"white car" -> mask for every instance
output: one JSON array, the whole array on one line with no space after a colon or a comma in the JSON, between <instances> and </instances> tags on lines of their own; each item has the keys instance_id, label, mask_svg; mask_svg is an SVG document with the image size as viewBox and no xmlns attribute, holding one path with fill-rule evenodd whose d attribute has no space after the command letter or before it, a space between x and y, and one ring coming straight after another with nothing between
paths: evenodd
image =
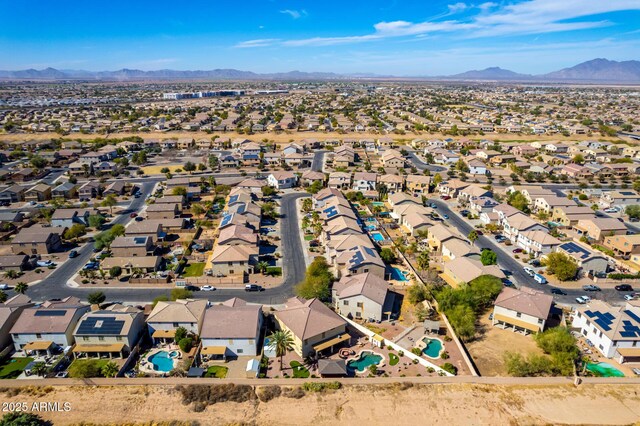
<instances>
[{"instance_id":1,"label":"white car","mask_svg":"<svg viewBox=\"0 0 640 426\"><path fill-rule=\"evenodd\" d=\"M532 268L526 267L523 268L523 269L525 273L532 277L535 276L535 272Z\"/></svg>"},{"instance_id":2,"label":"white car","mask_svg":"<svg viewBox=\"0 0 640 426\"><path fill-rule=\"evenodd\" d=\"M0 285L0 290L7 290L9 289L9 285L7 284L3 284L5 283L1 284Z\"/></svg>"},{"instance_id":3,"label":"white car","mask_svg":"<svg viewBox=\"0 0 640 426\"><path fill-rule=\"evenodd\" d=\"M203 291L215 291L216 289L215 287L208 285L204 285L206 286L202 286L201 289Z\"/></svg>"},{"instance_id":4,"label":"white car","mask_svg":"<svg viewBox=\"0 0 640 426\"><path fill-rule=\"evenodd\" d=\"M630 301L635 299L635 296L629 294L625 294L624 297L625 300Z\"/></svg>"}]
</instances>

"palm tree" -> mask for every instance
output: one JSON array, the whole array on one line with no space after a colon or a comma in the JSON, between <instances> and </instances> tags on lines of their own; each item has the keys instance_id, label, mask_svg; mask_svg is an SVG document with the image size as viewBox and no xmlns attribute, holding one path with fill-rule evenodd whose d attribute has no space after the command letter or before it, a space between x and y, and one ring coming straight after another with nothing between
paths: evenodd
<instances>
[{"instance_id":1,"label":"palm tree","mask_svg":"<svg viewBox=\"0 0 640 426\"><path fill-rule=\"evenodd\" d=\"M14 291L21 294L25 294L28 288L28 287L27 283L23 282L18 282L14 288Z\"/></svg>"},{"instance_id":2,"label":"palm tree","mask_svg":"<svg viewBox=\"0 0 640 426\"><path fill-rule=\"evenodd\" d=\"M37 376L43 376L48 372L48 368L44 362L37 362L32 366L31 371Z\"/></svg>"},{"instance_id":3,"label":"palm tree","mask_svg":"<svg viewBox=\"0 0 640 426\"><path fill-rule=\"evenodd\" d=\"M427 270L429 267L430 258L429 257L429 252L425 250L420 253L420 254L417 258L417 265L420 270L423 271Z\"/></svg>"},{"instance_id":4,"label":"palm tree","mask_svg":"<svg viewBox=\"0 0 640 426\"><path fill-rule=\"evenodd\" d=\"M288 331L278 330L273 332L270 336L268 336L270 349L275 349L276 356L280 357L280 370L284 369L283 368L283 356L289 351L293 350L293 345L294 341L292 336Z\"/></svg>"},{"instance_id":5,"label":"palm tree","mask_svg":"<svg viewBox=\"0 0 640 426\"><path fill-rule=\"evenodd\" d=\"M269 268L269 263L265 261L260 261L256 266L258 271L264 275L267 270L268 266Z\"/></svg>"},{"instance_id":6,"label":"palm tree","mask_svg":"<svg viewBox=\"0 0 640 426\"><path fill-rule=\"evenodd\" d=\"M12 279L14 279L20 276L20 274L18 271L14 270L8 270L6 273L6 277Z\"/></svg>"},{"instance_id":7,"label":"palm tree","mask_svg":"<svg viewBox=\"0 0 640 426\"><path fill-rule=\"evenodd\" d=\"M115 377L119 371L119 367L116 363L111 361L104 365L101 369L101 374L105 377L109 378L111 377Z\"/></svg>"}]
</instances>

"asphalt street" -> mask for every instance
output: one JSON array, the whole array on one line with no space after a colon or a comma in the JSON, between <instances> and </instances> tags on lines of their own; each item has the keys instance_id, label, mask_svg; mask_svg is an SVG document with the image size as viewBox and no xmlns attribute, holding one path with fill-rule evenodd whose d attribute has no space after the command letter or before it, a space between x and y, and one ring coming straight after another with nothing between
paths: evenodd
<instances>
[{"instance_id":1,"label":"asphalt street","mask_svg":"<svg viewBox=\"0 0 640 426\"><path fill-rule=\"evenodd\" d=\"M416 168L417 169L422 172L426 169L430 170L432 172L440 172L448 170L446 167L430 164L424 162L415 154L415 150L405 145L402 149L406 150L411 161Z\"/></svg>"},{"instance_id":2,"label":"asphalt street","mask_svg":"<svg viewBox=\"0 0 640 426\"><path fill-rule=\"evenodd\" d=\"M311 166L311 170L314 171L321 172L323 171L323 167L325 152L327 151L321 150L315 152L313 160Z\"/></svg>"},{"instance_id":3,"label":"asphalt street","mask_svg":"<svg viewBox=\"0 0 640 426\"><path fill-rule=\"evenodd\" d=\"M524 265L510 256L503 252L498 243L492 238L482 234L476 241L475 246L481 250L485 248L490 249L498 255L498 265L509 279L514 282L517 286L524 285L538 289L548 294L552 294L551 290L553 286L539 284L531 277L524 272ZM584 295L611 302L622 303L624 294L612 289L604 289L600 292L586 292L581 289L563 289L568 295L553 295L555 301L559 303L576 305L575 297ZM450 218L443 221L458 229L462 235L466 236L475 228L456 212L449 208L446 202L433 198L428 201L435 203L438 207L438 212L440 216L447 214Z\"/></svg>"},{"instance_id":4,"label":"asphalt street","mask_svg":"<svg viewBox=\"0 0 640 426\"><path fill-rule=\"evenodd\" d=\"M305 262L299 234L300 230L297 217L296 199L311 196L307 193L290 193L282 196L280 200L281 210L281 225L282 243L281 250L283 257L283 272L284 280L281 286L260 292L246 292L242 289L221 289L211 292L194 292L193 297L207 299L213 302L219 302L234 297L239 297L249 302L267 304L280 304L293 295L293 287L305 277ZM150 302L157 296L169 294L170 290L158 288L107 288L103 287L89 288L70 287L66 284L78 270L89 261L93 253L93 246L89 243L78 249L80 255L63 263L49 276L39 283L29 287L26 294L34 301L44 301L49 299L76 296L85 300L89 292L98 291L104 292L107 297L107 301L117 301L133 303L141 303ZM112 223L124 224L130 220L130 213L139 211L144 205L146 195L150 194L156 182L147 181L141 186L142 196L138 198L134 198L128 209L115 219ZM14 291L7 292L12 295Z\"/></svg>"}]
</instances>

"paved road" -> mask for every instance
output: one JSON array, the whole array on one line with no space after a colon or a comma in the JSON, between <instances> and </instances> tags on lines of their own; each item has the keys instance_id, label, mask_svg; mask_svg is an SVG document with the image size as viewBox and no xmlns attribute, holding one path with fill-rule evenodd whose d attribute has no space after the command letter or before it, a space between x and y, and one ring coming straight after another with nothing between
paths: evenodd
<instances>
[{"instance_id":1,"label":"paved road","mask_svg":"<svg viewBox=\"0 0 640 426\"><path fill-rule=\"evenodd\" d=\"M307 193L292 193L281 196L281 226L284 282L281 286L261 292L248 293L241 289L220 289L213 292L195 292L193 297L206 299L216 302L223 301L233 297L240 297L249 302L268 304L280 304L293 295L293 287L299 282L303 280L306 272L303 251L299 235L300 229L298 224L296 203L296 199L311 196ZM40 283L29 288L26 294L36 301L42 301L53 298L61 298L73 295L85 300L88 293L99 290L104 292L107 297L107 301L119 301L135 303L149 302L159 295L165 295L169 293L169 289L137 288L99 288L93 289L68 287L66 283L92 256L92 244L87 244L79 250L79 256L66 262L58 267L52 274ZM129 216L130 212L137 212L144 204L145 197L153 188L156 182L145 182L142 187L143 194L139 199L134 199L127 210L112 222L123 224L130 220Z\"/></svg>"},{"instance_id":2,"label":"paved road","mask_svg":"<svg viewBox=\"0 0 640 426\"><path fill-rule=\"evenodd\" d=\"M322 150L320 150L315 152L313 160L311 166L311 170L313 171L322 172L323 170L324 158L326 151Z\"/></svg>"},{"instance_id":3,"label":"paved road","mask_svg":"<svg viewBox=\"0 0 640 426\"><path fill-rule=\"evenodd\" d=\"M516 260L502 251L497 242L491 238L484 235L479 237L475 243L476 247L481 250L485 248L493 250L498 256L498 264L508 277L518 285L524 285L535 288L550 294L553 287L549 285L540 285L524 272L522 263ZM613 289L604 289L600 292L590 293L575 289L563 289L568 295L553 295L556 302L567 304L576 304L575 298L586 294L591 297L615 303L623 301L623 292L622 294ZM439 215L447 214L450 218L444 221L455 227L466 237L474 227L463 218L451 209L444 201L435 198L428 201L437 204Z\"/></svg>"},{"instance_id":4,"label":"paved road","mask_svg":"<svg viewBox=\"0 0 640 426\"><path fill-rule=\"evenodd\" d=\"M411 161L416 168L417 169L422 172L426 169L430 170L432 172L442 172L448 170L446 167L440 166L435 165L426 163L419 158L415 153L415 150L408 146L403 146L402 149L406 150Z\"/></svg>"}]
</instances>

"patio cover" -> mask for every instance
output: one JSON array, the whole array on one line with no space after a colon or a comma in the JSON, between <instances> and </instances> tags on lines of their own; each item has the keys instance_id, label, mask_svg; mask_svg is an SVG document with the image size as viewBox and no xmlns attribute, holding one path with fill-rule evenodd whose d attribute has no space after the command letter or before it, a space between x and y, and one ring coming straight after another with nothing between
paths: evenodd
<instances>
[{"instance_id":1,"label":"patio cover","mask_svg":"<svg viewBox=\"0 0 640 426\"><path fill-rule=\"evenodd\" d=\"M174 338L176 333L176 329L166 330L162 330L158 329L160 330L155 330L153 334L152 335L153 338Z\"/></svg>"},{"instance_id":2,"label":"patio cover","mask_svg":"<svg viewBox=\"0 0 640 426\"><path fill-rule=\"evenodd\" d=\"M226 346L208 346L202 348L201 353L203 355L224 355L226 352Z\"/></svg>"},{"instance_id":3,"label":"patio cover","mask_svg":"<svg viewBox=\"0 0 640 426\"><path fill-rule=\"evenodd\" d=\"M630 347L628 348L617 348L617 351L621 356L626 357L640 357L640 347Z\"/></svg>"},{"instance_id":4,"label":"patio cover","mask_svg":"<svg viewBox=\"0 0 640 426\"><path fill-rule=\"evenodd\" d=\"M347 372L345 360L339 359L341 360L325 359L319 359L318 362L318 371L320 375L330 375L334 376L341 375L347 375Z\"/></svg>"},{"instance_id":5,"label":"patio cover","mask_svg":"<svg viewBox=\"0 0 640 426\"><path fill-rule=\"evenodd\" d=\"M540 326L529 323L525 321L498 314L495 314L494 317L495 320L520 327L531 331L536 332L540 331Z\"/></svg>"},{"instance_id":6,"label":"patio cover","mask_svg":"<svg viewBox=\"0 0 640 426\"><path fill-rule=\"evenodd\" d=\"M334 338L321 343L312 347L317 352L321 351L328 348L340 343L350 340L351 336L347 333L345 333Z\"/></svg>"},{"instance_id":7,"label":"patio cover","mask_svg":"<svg viewBox=\"0 0 640 426\"><path fill-rule=\"evenodd\" d=\"M112 344L77 344L73 350L74 353L82 353L105 352L121 352L126 344L122 343L114 343Z\"/></svg>"},{"instance_id":8,"label":"patio cover","mask_svg":"<svg viewBox=\"0 0 640 426\"><path fill-rule=\"evenodd\" d=\"M47 350L53 345L53 341L34 341L26 344L23 348L26 351L34 351Z\"/></svg>"}]
</instances>

